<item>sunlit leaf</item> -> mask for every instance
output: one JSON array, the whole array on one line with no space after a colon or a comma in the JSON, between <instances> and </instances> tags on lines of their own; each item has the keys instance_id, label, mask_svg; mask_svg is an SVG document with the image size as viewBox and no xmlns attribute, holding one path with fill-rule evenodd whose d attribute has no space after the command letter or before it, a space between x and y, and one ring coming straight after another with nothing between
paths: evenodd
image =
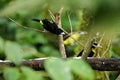
<instances>
[{"instance_id":1,"label":"sunlit leaf","mask_svg":"<svg viewBox=\"0 0 120 80\"><path fill-rule=\"evenodd\" d=\"M1 54L4 50L4 41L0 36L0 52Z\"/></svg>"},{"instance_id":2,"label":"sunlit leaf","mask_svg":"<svg viewBox=\"0 0 120 80\"><path fill-rule=\"evenodd\" d=\"M27 7L26 10L28 10L28 11L32 9L32 10L36 10L32 8L34 8L38 6L44 2L45 1L39 0L34 0L36 1L32 0L27 1L21 0L13 0L15 1L12 0L9 5L7 5L4 9L0 11L0 16L4 16L12 14L16 14L14 13L18 12L22 10L25 10L25 7ZM23 4L20 4L21 3ZM31 4L32 4L32 5L31 6Z\"/></svg>"},{"instance_id":3,"label":"sunlit leaf","mask_svg":"<svg viewBox=\"0 0 120 80\"><path fill-rule=\"evenodd\" d=\"M3 77L4 75L5 80L19 80L20 76L20 71L16 68L5 68L3 72Z\"/></svg>"},{"instance_id":4,"label":"sunlit leaf","mask_svg":"<svg viewBox=\"0 0 120 80\"><path fill-rule=\"evenodd\" d=\"M77 60L73 59L75 60L72 59L71 60L67 60L69 61L67 62L69 66L70 66L72 70L75 74L79 75L82 80L94 80L94 76L95 77L93 72L90 66L84 61L80 60Z\"/></svg>"},{"instance_id":5,"label":"sunlit leaf","mask_svg":"<svg viewBox=\"0 0 120 80\"><path fill-rule=\"evenodd\" d=\"M24 76L25 77L21 80L44 80L38 72L36 72L30 68L26 67L21 67L22 72Z\"/></svg>"},{"instance_id":6,"label":"sunlit leaf","mask_svg":"<svg viewBox=\"0 0 120 80\"><path fill-rule=\"evenodd\" d=\"M29 58L33 56L37 55L38 52L37 51L35 48L27 46L25 46L21 48L23 49L25 53L23 54L24 56L24 58Z\"/></svg>"},{"instance_id":7,"label":"sunlit leaf","mask_svg":"<svg viewBox=\"0 0 120 80\"><path fill-rule=\"evenodd\" d=\"M53 47L49 46L42 46L40 50L41 52L48 56L60 57L59 51L55 50Z\"/></svg>"},{"instance_id":8,"label":"sunlit leaf","mask_svg":"<svg viewBox=\"0 0 120 80\"><path fill-rule=\"evenodd\" d=\"M67 66L63 60L59 59L48 59L50 60L46 60L45 65L45 69L46 69L50 76L53 80L73 80L70 70L69 66Z\"/></svg>"},{"instance_id":9,"label":"sunlit leaf","mask_svg":"<svg viewBox=\"0 0 120 80\"><path fill-rule=\"evenodd\" d=\"M17 65L21 63L23 56L23 52L20 46L21 45L17 45L19 44L13 42L7 41L5 44L5 53L7 57L7 59L8 59L12 61L16 64L17 64Z\"/></svg>"}]
</instances>

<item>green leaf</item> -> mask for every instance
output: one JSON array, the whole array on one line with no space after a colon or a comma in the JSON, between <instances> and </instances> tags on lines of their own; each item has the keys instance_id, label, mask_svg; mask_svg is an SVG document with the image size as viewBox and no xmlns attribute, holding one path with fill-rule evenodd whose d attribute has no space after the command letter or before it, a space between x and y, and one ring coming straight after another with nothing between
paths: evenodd
<instances>
[{"instance_id":1,"label":"green leaf","mask_svg":"<svg viewBox=\"0 0 120 80\"><path fill-rule=\"evenodd\" d=\"M20 76L20 71L16 68L5 68L3 72L4 79L7 80L19 80Z\"/></svg>"},{"instance_id":2,"label":"green leaf","mask_svg":"<svg viewBox=\"0 0 120 80\"><path fill-rule=\"evenodd\" d=\"M59 50L57 50L52 47L47 45L48 46L44 45L46 46L42 46L40 49L41 52L48 56L59 57L60 57L60 55L58 51ZM49 52L51 53L48 53Z\"/></svg>"},{"instance_id":3,"label":"green leaf","mask_svg":"<svg viewBox=\"0 0 120 80\"><path fill-rule=\"evenodd\" d=\"M21 80L44 80L39 73L35 71L30 68L26 67L21 67L22 73L23 71L24 78Z\"/></svg>"},{"instance_id":4,"label":"green leaf","mask_svg":"<svg viewBox=\"0 0 120 80\"><path fill-rule=\"evenodd\" d=\"M69 66L68 67L62 59L49 59L45 61L45 68L49 74L52 79L55 80L73 80L72 74L71 74Z\"/></svg>"},{"instance_id":5,"label":"green leaf","mask_svg":"<svg viewBox=\"0 0 120 80\"><path fill-rule=\"evenodd\" d=\"M0 11L0 16L3 16L15 14L17 12L22 12L20 11L24 12L21 10L31 11L29 10L34 10L34 8L38 7L38 6L43 4L44 1L40 0L31 0L27 1L21 0L12 0L11 3L12 4L7 5L5 8ZM26 9L24 8L27 7ZM23 4L20 4L21 3ZM31 4L32 4L32 5L31 6Z\"/></svg>"},{"instance_id":6,"label":"green leaf","mask_svg":"<svg viewBox=\"0 0 120 80\"><path fill-rule=\"evenodd\" d=\"M34 47L26 46L22 46L23 51L24 49L24 54L23 54L25 59L28 58L30 58L36 55L36 57L38 53L39 54L35 48Z\"/></svg>"},{"instance_id":7,"label":"green leaf","mask_svg":"<svg viewBox=\"0 0 120 80\"><path fill-rule=\"evenodd\" d=\"M7 57L7 59L8 59L12 61L16 64L19 65L21 63L23 56L23 51L20 46L21 45L16 44L18 43L12 43L14 42L7 41L5 45L5 53Z\"/></svg>"},{"instance_id":8,"label":"green leaf","mask_svg":"<svg viewBox=\"0 0 120 80\"><path fill-rule=\"evenodd\" d=\"M80 60L71 59L67 61L68 65L70 66L72 70L75 74L79 75L82 80L94 80L94 76L95 78L93 70L91 68L85 61L81 60Z\"/></svg>"},{"instance_id":9,"label":"green leaf","mask_svg":"<svg viewBox=\"0 0 120 80\"><path fill-rule=\"evenodd\" d=\"M1 54L4 50L4 41L0 36L0 52Z\"/></svg>"}]
</instances>

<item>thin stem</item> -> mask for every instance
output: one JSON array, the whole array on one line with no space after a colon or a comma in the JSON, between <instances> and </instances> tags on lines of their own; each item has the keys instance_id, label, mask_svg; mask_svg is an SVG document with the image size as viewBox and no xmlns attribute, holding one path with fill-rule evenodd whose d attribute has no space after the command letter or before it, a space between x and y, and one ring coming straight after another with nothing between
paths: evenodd
<instances>
[{"instance_id":1,"label":"thin stem","mask_svg":"<svg viewBox=\"0 0 120 80\"><path fill-rule=\"evenodd\" d=\"M34 28L29 27L25 26L22 25L17 22L11 18L10 17L6 17L13 22L20 27L24 28L25 29L34 30L38 32L44 32L46 31L36 29Z\"/></svg>"},{"instance_id":2,"label":"thin stem","mask_svg":"<svg viewBox=\"0 0 120 80\"><path fill-rule=\"evenodd\" d=\"M72 36L72 32L73 30L72 25L70 17L70 15L71 14L67 13L70 25L71 30L71 34Z\"/></svg>"},{"instance_id":3,"label":"thin stem","mask_svg":"<svg viewBox=\"0 0 120 80\"><path fill-rule=\"evenodd\" d=\"M49 14L53 21L55 22L55 17L52 11L48 9Z\"/></svg>"},{"instance_id":4,"label":"thin stem","mask_svg":"<svg viewBox=\"0 0 120 80\"><path fill-rule=\"evenodd\" d=\"M102 46L100 47L101 46L97 46L96 53L98 58L99 57L100 57L99 53L100 55L100 48L102 48ZM102 36L98 42L98 45L101 45L103 39L105 34L105 31Z\"/></svg>"},{"instance_id":5,"label":"thin stem","mask_svg":"<svg viewBox=\"0 0 120 80\"><path fill-rule=\"evenodd\" d=\"M110 80L109 77L108 73L105 71L104 72L105 76L107 80Z\"/></svg>"},{"instance_id":6,"label":"thin stem","mask_svg":"<svg viewBox=\"0 0 120 80\"><path fill-rule=\"evenodd\" d=\"M102 55L102 57L105 55L110 48L110 47L112 40L111 38L108 43L107 48Z\"/></svg>"}]
</instances>

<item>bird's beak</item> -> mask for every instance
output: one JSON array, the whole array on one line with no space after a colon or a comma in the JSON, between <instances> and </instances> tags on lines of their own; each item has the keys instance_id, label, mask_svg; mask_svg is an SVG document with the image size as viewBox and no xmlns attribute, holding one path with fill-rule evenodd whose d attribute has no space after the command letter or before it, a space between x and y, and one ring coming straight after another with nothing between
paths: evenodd
<instances>
[{"instance_id":1,"label":"bird's beak","mask_svg":"<svg viewBox=\"0 0 120 80\"><path fill-rule=\"evenodd\" d=\"M33 21L38 22L42 25L43 25L43 24L42 20L36 19L32 19Z\"/></svg>"},{"instance_id":2,"label":"bird's beak","mask_svg":"<svg viewBox=\"0 0 120 80\"><path fill-rule=\"evenodd\" d=\"M36 22L40 22L40 20L38 19L31 19Z\"/></svg>"}]
</instances>

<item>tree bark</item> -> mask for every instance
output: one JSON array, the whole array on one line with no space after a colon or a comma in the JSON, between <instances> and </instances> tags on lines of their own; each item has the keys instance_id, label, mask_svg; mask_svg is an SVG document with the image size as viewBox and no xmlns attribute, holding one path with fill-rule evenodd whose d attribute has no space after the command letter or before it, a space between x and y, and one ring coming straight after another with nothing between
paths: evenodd
<instances>
[{"instance_id":1,"label":"tree bark","mask_svg":"<svg viewBox=\"0 0 120 80\"><path fill-rule=\"evenodd\" d=\"M102 71L120 71L120 58L88 58L87 61L90 65L92 68L92 69ZM40 59L28 60L24 61L23 60L22 65L31 67L32 68L36 70L43 70L44 68L44 62L47 58L42 59L44 58L38 58ZM8 61L0 61L0 66L15 66L12 62ZM79 58L75 58L80 60L82 59Z\"/></svg>"}]
</instances>

